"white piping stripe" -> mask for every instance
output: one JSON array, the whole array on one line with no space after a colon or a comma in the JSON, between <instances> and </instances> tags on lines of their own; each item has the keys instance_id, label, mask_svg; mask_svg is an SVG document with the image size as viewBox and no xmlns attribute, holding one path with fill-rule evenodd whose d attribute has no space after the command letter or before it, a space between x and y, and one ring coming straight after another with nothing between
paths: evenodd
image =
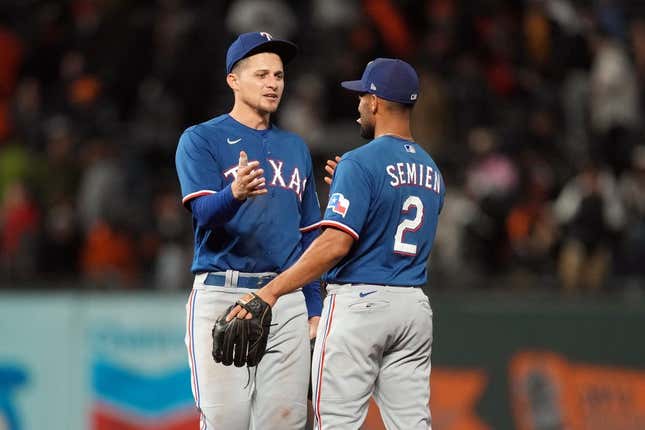
<instances>
[{"instance_id":1,"label":"white piping stripe","mask_svg":"<svg viewBox=\"0 0 645 430\"><path fill-rule=\"evenodd\" d=\"M320 386L322 383L322 368L324 364L323 362L327 339L330 331L335 305L336 294L330 296L329 310L326 317L324 334L322 338L321 348L317 357L318 361L317 373L315 381L316 382L315 387L312 387L312 404L314 411L314 428L320 428L321 424L320 409Z\"/></svg>"},{"instance_id":2,"label":"white piping stripe","mask_svg":"<svg viewBox=\"0 0 645 430\"><path fill-rule=\"evenodd\" d=\"M349 231L347 232L355 238L353 239L358 239L359 237L358 233L350 227L340 222L331 220L324 220L320 222L321 227L327 225L331 226L335 226L340 227L341 231L345 229Z\"/></svg>"},{"instance_id":3,"label":"white piping stripe","mask_svg":"<svg viewBox=\"0 0 645 430\"><path fill-rule=\"evenodd\" d=\"M305 227L301 227L299 231L304 232L315 229L319 227L321 223L321 221L315 223Z\"/></svg>"},{"instance_id":4,"label":"white piping stripe","mask_svg":"<svg viewBox=\"0 0 645 430\"><path fill-rule=\"evenodd\" d=\"M218 193L216 191L210 190L200 190L195 192L194 192L187 195L182 199L182 204L195 197L202 195L206 195Z\"/></svg>"}]
</instances>

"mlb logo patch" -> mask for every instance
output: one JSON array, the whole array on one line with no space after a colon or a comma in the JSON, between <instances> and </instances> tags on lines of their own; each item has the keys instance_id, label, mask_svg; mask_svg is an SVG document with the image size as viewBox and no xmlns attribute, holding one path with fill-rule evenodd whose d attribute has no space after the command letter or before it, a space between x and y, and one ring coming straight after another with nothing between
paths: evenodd
<instances>
[{"instance_id":1,"label":"mlb logo patch","mask_svg":"<svg viewBox=\"0 0 645 430\"><path fill-rule=\"evenodd\" d=\"M340 215L344 218L348 210L350 203L350 201L344 197L342 193L333 193L330 197L328 204L327 209L332 209L332 212L336 213Z\"/></svg>"},{"instance_id":2,"label":"mlb logo patch","mask_svg":"<svg viewBox=\"0 0 645 430\"><path fill-rule=\"evenodd\" d=\"M410 153L416 153L416 150L413 145L407 144L404 145L406 151Z\"/></svg>"}]
</instances>

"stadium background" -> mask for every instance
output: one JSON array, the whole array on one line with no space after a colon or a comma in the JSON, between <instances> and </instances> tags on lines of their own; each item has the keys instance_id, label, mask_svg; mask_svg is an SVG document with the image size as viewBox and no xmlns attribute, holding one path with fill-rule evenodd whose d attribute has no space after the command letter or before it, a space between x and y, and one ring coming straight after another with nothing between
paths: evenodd
<instances>
[{"instance_id":1,"label":"stadium background","mask_svg":"<svg viewBox=\"0 0 645 430\"><path fill-rule=\"evenodd\" d=\"M583 0L266 0L166 0L129 2L122 0L18 1L0 1L0 430L41 428L119 430L195 428L183 349L183 304L191 282L188 269L192 251L190 220L181 205L173 158L178 136L185 127L227 110L233 101L223 74L225 50L238 32L261 30L298 42L302 54L288 67L286 93L275 122L302 135L310 146L316 165L359 144L355 97L339 88L338 81L359 76L366 62L378 56L401 57L416 65L423 87L414 114L415 135L442 167L448 193L431 262L430 294L436 314L433 393L434 429L645 429L645 348L641 331L645 317L645 147L643 132L645 68L645 3L639 1ZM318 194L324 206L328 189L319 170Z\"/></svg>"}]
</instances>

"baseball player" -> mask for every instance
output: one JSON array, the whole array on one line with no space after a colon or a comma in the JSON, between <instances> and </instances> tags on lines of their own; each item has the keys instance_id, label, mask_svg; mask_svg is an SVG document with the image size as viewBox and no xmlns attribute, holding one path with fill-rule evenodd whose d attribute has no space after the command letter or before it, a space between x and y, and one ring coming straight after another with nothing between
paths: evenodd
<instances>
[{"instance_id":1,"label":"baseball player","mask_svg":"<svg viewBox=\"0 0 645 430\"><path fill-rule=\"evenodd\" d=\"M418 76L410 65L400 60L380 58L368 63L361 80L341 83L343 87L358 93L361 135L373 141L345 154L334 168L329 201L321 224L325 229L294 265L256 293L270 305L281 296L326 272L327 290L322 319L318 329L312 366L313 400L316 429L359 429L366 416L369 398L374 395L387 429L429 429L431 425L429 406L430 357L432 340L432 312L429 301L420 288L427 280L426 264L431 250L445 193L442 177L433 159L413 140L410 129L410 113L418 94ZM227 317L246 318L249 314L238 306Z\"/></svg>"},{"instance_id":2,"label":"baseball player","mask_svg":"<svg viewBox=\"0 0 645 430\"><path fill-rule=\"evenodd\" d=\"M194 257L191 270L196 275L187 306L187 326L186 341L191 371L191 384L196 404L201 412L201 429L245 430L250 429L302 429L305 425L310 362L310 332L315 333L322 308L318 281L309 282L302 290L285 294L274 308L266 355L257 367L249 369L224 366L214 362L212 355L212 330L217 317L241 297L265 285L277 274L292 265L315 238L320 217L310 154L307 147L300 137L282 130L270 122L270 116L278 108L284 87L284 65L296 55L297 47L290 42L273 39L269 33L247 33L239 36L229 47L226 60L227 82L234 94L234 106L230 112L186 129L180 138L176 154L176 166L185 207L192 213L194 236Z\"/></svg>"}]
</instances>

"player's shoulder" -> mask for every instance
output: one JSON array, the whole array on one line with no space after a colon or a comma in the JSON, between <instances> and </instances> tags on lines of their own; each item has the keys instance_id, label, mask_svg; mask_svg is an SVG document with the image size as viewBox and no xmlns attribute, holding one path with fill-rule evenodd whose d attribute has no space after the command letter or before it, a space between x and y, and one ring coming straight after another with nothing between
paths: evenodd
<instances>
[{"instance_id":1,"label":"player's shoulder","mask_svg":"<svg viewBox=\"0 0 645 430\"><path fill-rule=\"evenodd\" d=\"M226 120L227 115L225 114L210 119L197 124L192 125L188 127L182 132L182 136L184 135L197 136L206 136L217 131L225 128L224 124Z\"/></svg>"},{"instance_id":2,"label":"player's shoulder","mask_svg":"<svg viewBox=\"0 0 645 430\"><path fill-rule=\"evenodd\" d=\"M214 134L219 134L219 132L225 131L231 127L228 120L229 116L227 114L223 114L187 128L186 131L187 132L193 133L205 138Z\"/></svg>"},{"instance_id":3,"label":"player's shoulder","mask_svg":"<svg viewBox=\"0 0 645 430\"><path fill-rule=\"evenodd\" d=\"M378 148L378 145L374 145L378 140L373 140L368 143L360 146L349 151L344 154L342 158L344 160L349 160L362 166L368 168L373 165L372 161L378 156L380 152L380 148Z\"/></svg>"},{"instance_id":4,"label":"player's shoulder","mask_svg":"<svg viewBox=\"0 0 645 430\"><path fill-rule=\"evenodd\" d=\"M183 143L198 147L208 147L221 140L221 137L227 133L232 127L228 114L223 114L197 124L190 126L184 130L180 138L180 145L184 144Z\"/></svg>"}]
</instances>

